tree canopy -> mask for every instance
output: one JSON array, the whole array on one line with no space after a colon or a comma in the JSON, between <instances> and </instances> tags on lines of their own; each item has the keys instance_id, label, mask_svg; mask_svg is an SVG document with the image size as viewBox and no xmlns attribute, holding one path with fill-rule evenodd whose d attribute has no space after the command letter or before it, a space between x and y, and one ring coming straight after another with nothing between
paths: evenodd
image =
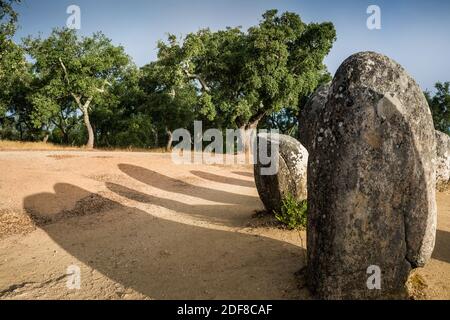
<instances>
[{"instance_id":1,"label":"tree canopy","mask_svg":"<svg viewBox=\"0 0 450 320\"><path fill-rule=\"evenodd\" d=\"M47 37L28 37L19 45L9 41L10 49L2 51L1 71L9 76L3 78L0 100L3 111L0 115L6 115L17 139L49 139L54 142L68 144L86 144L90 149L95 145L110 147L171 147L173 130L180 128L191 129L195 120L202 120L205 128L252 130L259 125L266 127L281 127L284 132L295 133L296 117L305 100L323 80L330 77L323 62L337 36L332 22L305 24L297 13L280 13L270 9L263 15L259 24L246 30L238 26L215 31L206 28L179 38L170 34L165 41L159 41L157 59L140 68L136 67L121 46L114 45L110 39L100 32L87 37L80 37L75 30L56 29ZM12 1L2 1L2 31L9 40L17 17L11 7ZM6 122L0 124L0 135L4 138L13 138L14 134L5 134Z\"/></svg>"},{"instance_id":2,"label":"tree canopy","mask_svg":"<svg viewBox=\"0 0 450 320\"><path fill-rule=\"evenodd\" d=\"M173 83L190 81L196 83L202 97L200 113L220 124L232 125L238 128L256 127L261 119L286 107L298 109L299 100L313 92L327 72L323 60L331 49L337 35L332 23L312 24L305 24L297 14L287 12L281 15L274 9L265 13L260 24L244 32L239 28L229 28L215 32L205 29L187 35L181 44L174 35L169 35L167 42L159 42L159 64L171 70L170 75Z\"/></svg>"},{"instance_id":3,"label":"tree canopy","mask_svg":"<svg viewBox=\"0 0 450 320\"><path fill-rule=\"evenodd\" d=\"M33 117L36 126L41 126L50 122L56 123L54 118L59 116L59 121L64 120L78 111L82 113L88 136L87 148L94 148L94 132L89 117L92 110L97 105L106 103L107 91L117 82L121 81L124 71L130 64L130 59L125 53L123 47L113 45L110 39L101 33L96 33L92 36L79 38L75 30L63 29L55 29L47 39L29 37L25 41L25 46L27 51L34 60L33 71L39 83L39 89L31 97L34 106Z\"/></svg>"},{"instance_id":4,"label":"tree canopy","mask_svg":"<svg viewBox=\"0 0 450 320\"><path fill-rule=\"evenodd\" d=\"M0 118L5 116L5 114L8 110L9 106L12 102L12 98L17 87L21 74L27 67L23 52L19 46L13 42L12 37L16 30L17 14L13 8L13 3L19 3L21 0L0 0L0 84Z\"/></svg>"}]
</instances>

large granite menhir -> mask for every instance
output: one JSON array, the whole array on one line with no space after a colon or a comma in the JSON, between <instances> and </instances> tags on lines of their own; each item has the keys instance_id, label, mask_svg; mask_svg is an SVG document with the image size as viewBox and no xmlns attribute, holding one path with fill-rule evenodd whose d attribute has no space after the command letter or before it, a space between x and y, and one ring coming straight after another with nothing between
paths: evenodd
<instances>
[{"instance_id":1,"label":"large granite menhir","mask_svg":"<svg viewBox=\"0 0 450 320\"><path fill-rule=\"evenodd\" d=\"M450 184L450 136L442 132L436 130L437 157L437 189L443 191L449 188Z\"/></svg>"},{"instance_id":2,"label":"large granite menhir","mask_svg":"<svg viewBox=\"0 0 450 320\"><path fill-rule=\"evenodd\" d=\"M435 134L432 117L426 100L420 88L401 66L387 57L373 52L362 52L349 57L340 67L333 81L324 110L320 115L314 148L310 152L308 172L308 259L307 280L309 288L321 299L371 299L396 297L404 292L407 279L412 269L424 265L430 258L434 248L437 216L435 194ZM381 290L370 288L366 283L372 275L374 265L381 270Z\"/></svg>"},{"instance_id":3,"label":"large granite menhir","mask_svg":"<svg viewBox=\"0 0 450 320\"><path fill-rule=\"evenodd\" d=\"M299 123L299 135L300 141L305 148L310 152L314 148L316 141L315 137L321 128L318 128L319 122L318 120L324 109L326 104L330 87L330 83L321 86L315 91L306 104L300 114Z\"/></svg>"},{"instance_id":4,"label":"large granite menhir","mask_svg":"<svg viewBox=\"0 0 450 320\"><path fill-rule=\"evenodd\" d=\"M273 134L262 134L258 135L259 145L260 148L262 143L266 143L266 147L270 155L272 151L271 147L274 142L278 145L278 153L274 157L278 164L278 169L276 173L272 175L263 175L261 169L265 167L258 158L254 167L254 171L255 181L259 195L267 211L271 213L276 212L280 212L283 199L288 195L293 196L296 200L301 201L306 200L307 196L307 174L308 152L296 139L289 136L271 133Z\"/></svg>"}]
</instances>

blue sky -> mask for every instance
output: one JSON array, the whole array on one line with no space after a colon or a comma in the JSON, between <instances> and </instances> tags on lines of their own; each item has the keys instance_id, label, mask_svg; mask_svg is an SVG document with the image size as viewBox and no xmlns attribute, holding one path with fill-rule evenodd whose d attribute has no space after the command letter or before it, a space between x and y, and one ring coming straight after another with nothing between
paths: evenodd
<instances>
[{"instance_id":1,"label":"blue sky","mask_svg":"<svg viewBox=\"0 0 450 320\"><path fill-rule=\"evenodd\" d=\"M181 36L207 26L214 30L232 26L241 26L245 29L258 23L265 10L277 8L281 11L290 11L298 13L305 22L315 22L330 21L336 25L338 39L325 64L333 74L346 57L358 51L371 50L386 54L402 64L419 83L423 89L431 89L436 81L450 81L450 0L440 0L419 1L413 0L392 0L388 1L376 0L344 0L336 1L314 0L123 0L24 0L18 7L20 28L16 37L20 38L29 35L48 35L52 28L65 26L68 15L65 11L69 5L75 4L81 8L81 34L88 35L96 31L102 31L116 43L124 46L128 54L132 56L137 65L141 66L156 58L156 41L163 39L168 32ZM382 30L371 30L367 28L366 21L369 16L366 12L368 6L374 4L381 8Z\"/></svg>"}]
</instances>

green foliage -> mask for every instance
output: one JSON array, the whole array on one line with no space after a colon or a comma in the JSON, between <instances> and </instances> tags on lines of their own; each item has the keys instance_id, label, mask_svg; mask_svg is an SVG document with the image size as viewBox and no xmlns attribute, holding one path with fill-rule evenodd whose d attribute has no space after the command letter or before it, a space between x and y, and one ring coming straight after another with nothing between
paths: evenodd
<instances>
[{"instance_id":1,"label":"green foliage","mask_svg":"<svg viewBox=\"0 0 450 320\"><path fill-rule=\"evenodd\" d=\"M140 86L140 82L142 73L136 66L130 65L123 73L121 80L116 82L104 95L105 103L100 103L91 111L91 121L95 129L96 135L97 146L102 147L128 147L133 146L143 148L153 146L153 120L150 115L143 112L141 107L144 101L143 91Z\"/></svg>"},{"instance_id":2,"label":"green foliage","mask_svg":"<svg viewBox=\"0 0 450 320\"><path fill-rule=\"evenodd\" d=\"M446 133L450 135L450 82L441 83L439 81L435 86L436 90L437 90L434 96L431 96L431 93L425 92L430 108L432 112L435 126L436 129L442 132Z\"/></svg>"},{"instance_id":3,"label":"green foliage","mask_svg":"<svg viewBox=\"0 0 450 320\"><path fill-rule=\"evenodd\" d=\"M125 67L129 64L129 58L125 53L123 47L113 45L106 36L99 32L94 34L90 37L79 38L75 30L71 30L66 29L55 29L47 39L35 38L30 37L24 40L27 51L36 61L34 65L34 70L45 83L45 91L49 92L49 96L54 97L63 94L75 94L85 98L93 96L97 98L102 96L103 90L113 82L119 80Z\"/></svg>"},{"instance_id":4,"label":"green foliage","mask_svg":"<svg viewBox=\"0 0 450 320\"><path fill-rule=\"evenodd\" d=\"M261 129L266 129L268 130L275 129L279 131L279 133L287 135L294 137L298 137L298 118L296 112L289 108L283 108L281 111L273 113L265 119L261 126Z\"/></svg>"},{"instance_id":5,"label":"green foliage","mask_svg":"<svg viewBox=\"0 0 450 320\"><path fill-rule=\"evenodd\" d=\"M114 138L115 140L113 145L120 147L129 147L148 148L154 146L152 119L148 115L138 114L137 115L133 115L128 119L121 125L122 130L116 134Z\"/></svg>"},{"instance_id":6,"label":"green foliage","mask_svg":"<svg viewBox=\"0 0 450 320\"><path fill-rule=\"evenodd\" d=\"M21 0L0 0L0 85L0 119L4 118L9 109L13 99L15 87L19 85L21 74L26 72L27 64L26 64L23 52L20 47L15 44L12 39L16 29L17 15L13 8L13 3L19 3Z\"/></svg>"},{"instance_id":7,"label":"green foliage","mask_svg":"<svg viewBox=\"0 0 450 320\"><path fill-rule=\"evenodd\" d=\"M248 37L250 58L246 64L245 70L249 77L249 87L252 91L251 95L257 98L256 109L253 113L262 112L266 114L279 111L284 107L290 106L295 109L301 97L308 95L315 89L326 70L323 60L331 49L336 37L334 26L330 23L316 24L304 24L297 14L287 12L279 16L276 10L270 10L264 14L263 19L259 26L250 29Z\"/></svg>"},{"instance_id":8,"label":"green foliage","mask_svg":"<svg viewBox=\"0 0 450 320\"><path fill-rule=\"evenodd\" d=\"M179 128L190 128L195 120L202 114L207 115L209 101L206 95L199 96L194 84L184 81L183 83L183 78L178 78L178 72L170 65L166 65L164 58L163 61L154 62L142 68L142 77L140 81L140 85L143 96L142 102L139 108L140 112L148 115L153 119L155 136L156 143L160 146L160 136L164 135L164 139L170 133ZM165 55L162 51L160 55Z\"/></svg>"},{"instance_id":9,"label":"green foliage","mask_svg":"<svg viewBox=\"0 0 450 320\"><path fill-rule=\"evenodd\" d=\"M13 7L14 3L20 3L22 0L0 0L0 45L9 37L10 37L14 34L16 30L17 14Z\"/></svg>"},{"instance_id":10,"label":"green foliage","mask_svg":"<svg viewBox=\"0 0 450 320\"><path fill-rule=\"evenodd\" d=\"M292 195L288 194L282 201L281 212L276 214L276 219L286 226L290 229L305 229L307 225L307 200L302 201L300 202L295 199Z\"/></svg>"}]
</instances>

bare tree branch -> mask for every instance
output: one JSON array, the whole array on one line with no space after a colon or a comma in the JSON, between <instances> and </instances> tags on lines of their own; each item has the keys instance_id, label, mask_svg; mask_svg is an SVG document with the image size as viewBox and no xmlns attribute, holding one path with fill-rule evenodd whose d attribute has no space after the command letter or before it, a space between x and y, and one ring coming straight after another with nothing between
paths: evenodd
<instances>
[{"instance_id":1,"label":"bare tree branch","mask_svg":"<svg viewBox=\"0 0 450 320\"><path fill-rule=\"evenodd\" d=\"M95 88L96 91L100 93L105 93L106 91L105 89L106 85L111 86L112 86L112 84L106 80L105 80L101 88Z\"/></svg>"},{"instance_id":2,"label":"bare tree branch","mask_svg":"<svg viewBox=\"0 0 450 320\"><path fill-rule=\"evenodd\" d=\"M210 92L210 89L202 77L196 74L192 74L185 68L183 68L183 72L185 73L187 77L191 79L195 79L199 81L202 87L202 90L206 92Z\"/></svg>"},{"instance_id":3,"label":"bare tree branch","mask_svg":"<svg viewBox=\"0 0 450 320\"><path fill-rule=\"evenodd\" d=\"M61 58L59 58L59 61L64 73L65 77L65 79L68 85L70 85L70 82L67 70Z\"/></svg>"}]
</instances>

